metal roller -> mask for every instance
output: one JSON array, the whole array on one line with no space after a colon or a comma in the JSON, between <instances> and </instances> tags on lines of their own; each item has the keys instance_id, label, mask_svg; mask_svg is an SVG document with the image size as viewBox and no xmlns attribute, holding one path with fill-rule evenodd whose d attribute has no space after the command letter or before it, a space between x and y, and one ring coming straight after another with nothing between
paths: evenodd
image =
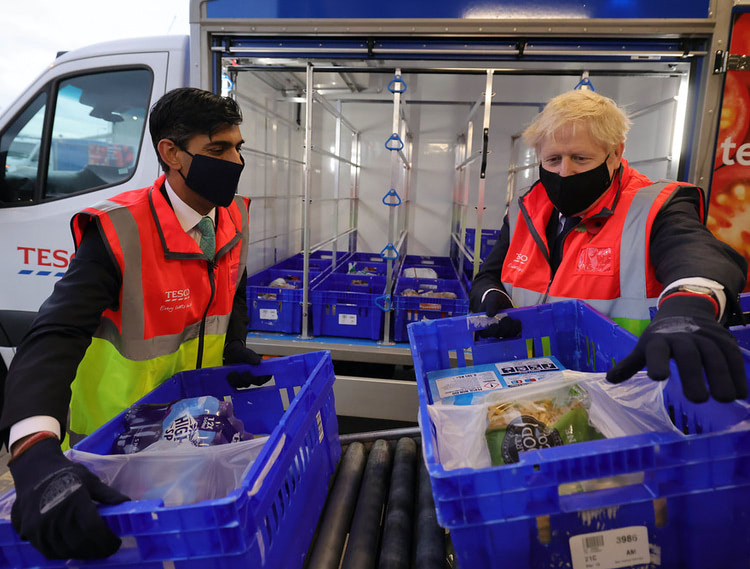
<instances>
[{"instance_id":1,"label":"metal roller","mask_svg":"<svg viewBox=\"0 0 750 569\"><path fill-rule=\"evenodd\" d=\"M415 569L444 569L446 564L445 541L445 532L438 524L428 471L423 459L418 461L419 466L416 534L415 563Z\"/></svg>"},{"instance_id":2,"label":"metal roller","mask_svg":"<svg viewBox=\"0 0 750 569\"><path fill-rule=\"evenodd\" d=\"M352 442L348 447L342 460L322 518L319 525L318 534L313 545L309 559L307 569L338 569L346 536L348 532L361 483L366 461L365 446L359 442Z\"/></svg>"},{"instance_id":3,"label":"metal roller","mask_svg":"<svg viewBox=\"0 0 750 569\"><path fill-rule=\"evenodd\" d=\"M390 447L385 440L377 440L373 445L369 455L362 483L362 487L354 514L348 542L341 569L369 569L374 568L378 555L378 550L380 538L380 526L390 478L392 459Z\"/></svg>"},{"instance_id":4,"label":"metal roller","mask_svg":"<svg viewBox=\"0 0 750 569\"><path fill-rule=\"evenodd\" d=\"M389 496L378 565L378 569L409 569L410 565L413 527L413 517L415 505L417 446L414 440L410 438L401 438L397 443L393 465Z\"/></svg>"}]
</instances>

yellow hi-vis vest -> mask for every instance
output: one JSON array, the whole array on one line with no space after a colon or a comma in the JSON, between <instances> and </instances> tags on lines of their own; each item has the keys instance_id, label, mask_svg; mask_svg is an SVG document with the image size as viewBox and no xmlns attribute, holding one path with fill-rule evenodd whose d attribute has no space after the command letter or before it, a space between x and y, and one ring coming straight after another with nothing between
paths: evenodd
<instances>
[{"instance_id":1,"label":"yellow hi-vis vest","mask_svg":"<svg viewBox=\"0 0 750 569\"><path fill-rule=\"evenodd\" d=\"M214 262L207 260L195 240L182 229L173 210L160 190L166 177L162 176L149 188L123 193L77 214L71 223L77 247L87 223L95 217L99 222L105 243L122 277L118 306L106 310L78 369L71 388L70 421L71 436L89 434L176 373L186 370L222 365L223 349L235 293L245 268L248 245L248 199L238 195L228 208L217 207L216 252Z\"/></svg>"}]
</instances>

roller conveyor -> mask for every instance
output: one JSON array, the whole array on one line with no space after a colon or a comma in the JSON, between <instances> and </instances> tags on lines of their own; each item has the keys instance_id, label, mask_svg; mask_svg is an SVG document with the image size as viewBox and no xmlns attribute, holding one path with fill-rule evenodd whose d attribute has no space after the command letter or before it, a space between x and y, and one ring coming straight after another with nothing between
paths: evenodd
<instances>
[{"instance_id":1,"label":"roller conveyor","mask_svg":"<svg viewBox=\"0 0 750 569\"><path fill-rule=\"evenodd\" d=\"M331 481L327 500L305 562L305 569L444 569L455 565L455 561L447 554L445 530L438 526L429 478L421 453L420 434L418 427L341 436L342 456L335 474Z\"/></svg>"}]
</instances>

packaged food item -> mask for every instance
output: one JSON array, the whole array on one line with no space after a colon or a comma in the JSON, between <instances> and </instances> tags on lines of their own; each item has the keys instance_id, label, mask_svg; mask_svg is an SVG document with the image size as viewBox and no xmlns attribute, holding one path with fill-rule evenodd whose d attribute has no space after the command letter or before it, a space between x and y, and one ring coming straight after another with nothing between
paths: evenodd
<instances>
[{"instance_id":1,"label":"packaged food item","mask_svg":"<svg viewBox=\"0 0 750 569\"><path fill-rule=\"evenodd\" d=\"M488 405L488 426L485 435L493 465L514 463L519 461L519 453L530 450L534 450L605 438L595 427L590 424L588 409L590 405L589 399L584 389L577 384L558 388L536 396L508 400ZM515 395L523 395L520 390Z\"/></svg>"},{"instance_id":2,"label":"packaged food item","mask_svg":"<svg viewBox=\"0 0 750 569\"><path fill-rule=\"evenodd\" d=\"M493 391L532 385L550 379L562 379L565 368L554 356L548 356L484 364L433 371L427 373L433 403L457 405L465 405L482 402Z\"/></svg>"},{"instance_id":3,"label":"packaged food item","mask_svg":"<svg viewBox=\"0 0 750 569\"><path fill-rule=\"evenodd\" d=\"M433 403L427 406L430 420L434 428L438 460L446 470L461 468L480 468L520 462L525 451L588 441L657 432L671 433L678 437L684 436L673 424L664 405L663 392L665 382L652 381L643 370L621 384L609 384L604 373L584 372L558 368L559 363L553 357L548 360L533 358L438 371L428 375Z\"/></svg>"},{"instance_id":4,"label":"packaged food item","mask_svg":"<svg viewBox=\"0 0 750 569\"><path fill-rule=\"evenodd\" d=\"M405 267L402 272L402 277L413 278L417 278L438 279L438 274L434 269L427 267Z\"/></svg>"},{"instance_id":5,"label":"packaged food item","mask_svg":"<svg viewBox=\"0 0 750 569\"><path fill-rule=\"evenodd\" d=\"M141 451L158 441L162 440L177 444L188 443L194 446L210 446L252 439L252 435L245 431L242 421L235 417L231 400L219 400L212 396L205 396L179 400L164 404L136 404L126 411L123 421L125 429L113 443L111 454L129 454Z\"/></svg>"}]
</instances>

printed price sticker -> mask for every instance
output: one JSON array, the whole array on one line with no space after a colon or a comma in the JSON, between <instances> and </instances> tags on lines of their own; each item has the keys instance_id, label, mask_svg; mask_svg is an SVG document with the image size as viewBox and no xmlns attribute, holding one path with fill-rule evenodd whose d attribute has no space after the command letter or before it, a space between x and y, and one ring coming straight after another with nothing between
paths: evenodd
<instances>
[{"instance_id":1,"label":"printed price sticker","mask_svg":"<svg viewBox=\"0 0 750 569\"><path fill-rule=\"evenodd\" d=\"M470 393L495 390L503 387L499 382L495 374L490 371L483 371L453 376L437 380L436 382L439 394L441 399L447 397Z\"/></svg>"},{"instance_id":2,"label":"printed price sticker","mask_svg":"<svg viewBox=\"0 0 750 569\"><path fill-rule=\"evenodd\" d=\"M259 312L261 320L278 320L278 311L275 309L260 309Z\"/></svg>"},{"instance_id":3,"label":"printed price sticker","mask_svg":"<svg viewBox=\"0 0 750 569\"><path fill-rule=\"evenodd\" d=\"M357 315L353 314L338 314L338 321L339 325L357 325Z\"/></svg>"},{"instance_id":4,"label":"printed price sticker","mask_svg":"<svg viewBox=\"0 0 750 569\"><path fill-rule=\"evenodd\" d=\"M617 569L650 563L650 552L647 526L631 526L628 527L573 536L569 540L573 569Z\"/></svg>"}]
</instances>

